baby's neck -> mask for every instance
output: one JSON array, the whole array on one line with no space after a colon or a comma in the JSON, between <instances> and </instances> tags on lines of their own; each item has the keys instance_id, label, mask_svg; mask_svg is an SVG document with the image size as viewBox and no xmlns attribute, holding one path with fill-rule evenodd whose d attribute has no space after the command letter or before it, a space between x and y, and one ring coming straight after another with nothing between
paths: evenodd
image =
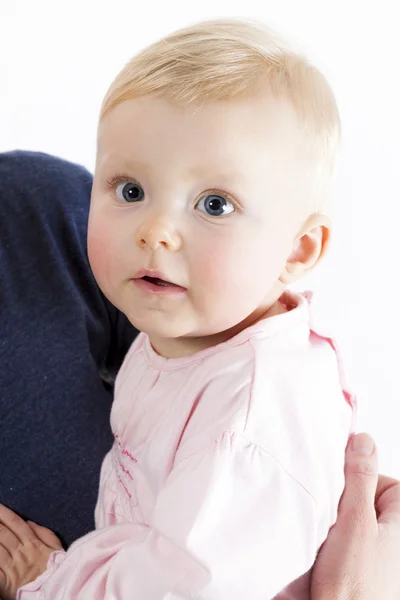
<instances>
[{"instance_id":1,"label":"baby's neck","mask_svg":"<svg viewBox=\"0 0 400 600\"><path fill-rule=\"evenodd\" d=\"M247 328L261 320L287 312L288 309L277 299L269 308L262 307L256 310L251 315L241 322L233 327L227 330L213 335L197 337L165 338L154 336L150 336L150 341L153 348L159 355L165 358L181 358L201 351L225 342Z\"/></svg>"}]
</instances>

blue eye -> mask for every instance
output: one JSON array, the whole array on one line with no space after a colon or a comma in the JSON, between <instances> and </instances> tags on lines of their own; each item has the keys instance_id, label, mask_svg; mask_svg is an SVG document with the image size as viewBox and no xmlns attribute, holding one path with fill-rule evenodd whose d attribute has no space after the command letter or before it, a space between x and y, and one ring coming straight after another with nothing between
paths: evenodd
<instances>
[{"instance_id":1,"label":"blue eye","mask_svg":"<svg viewBox=\"0 0 400 600\"><path fill-rule=\"evenodd\" d=\"M144 197L144 192L142 188L139 184L132 182L125 182L120 184L116 188L116 194L119 200L123 202L127 202L132 203L141 201Z\"/></svg>"},{"instance_id":2,"label":"blue eye","mask_svg":"<svg viewBox=\"0 0 400 600\"><path fill-rule=\"evenodd\" d=\"M211 216L220 216L227 215L235 211L235 209L231 202L230 202L225 198L219 195L214 194L210 194L199 200L196 206L197 209Z\"/></svg>"}]
</instances>

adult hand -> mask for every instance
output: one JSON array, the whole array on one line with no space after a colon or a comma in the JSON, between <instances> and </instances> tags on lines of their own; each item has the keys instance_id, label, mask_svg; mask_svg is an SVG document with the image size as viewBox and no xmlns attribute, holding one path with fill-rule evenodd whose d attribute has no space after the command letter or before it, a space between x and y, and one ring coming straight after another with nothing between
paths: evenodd
<instances>
[{"instance_id":1,"label":"adult hand","mask_svg":"<svg viewBox=\"0 0 400 600\"><path fill-rule=\"evenodd\" d=\"M48 558L53 551L62 549L61 543L52 531L31 522L26 522L10 509L0 504L0 597L4 600L15 600L18 589L24 585L33 581L46 570Z\"/></svg>"},{"instance_id":2,"label":"adult hand","mask_svg":"<svg viewBox=\"0 0 400 600\"><path fill-rule=\"evenodd\" d=\"M346 452L345 476L346 480L345 489L340 503L337 523L331 530L318 556L312 573L311 592L311 600L400 600L400 571L399 567L400 545L400 482L384 476L378 476L376 447L372 439L366 434L359 434L350 439Z\"/></svg>"}]
</instances>

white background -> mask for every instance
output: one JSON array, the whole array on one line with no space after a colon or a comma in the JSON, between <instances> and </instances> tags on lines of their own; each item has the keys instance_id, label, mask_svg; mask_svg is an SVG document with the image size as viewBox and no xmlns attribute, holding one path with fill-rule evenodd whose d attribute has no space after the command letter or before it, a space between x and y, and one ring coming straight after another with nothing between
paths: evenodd
<instances>
[{"instance_id":1,"label":"white background","mask_svg":"<svg viewBox=\"0 0 400 600\"><path fill-rule=\"evenodd\" d=\"M335 90L343 121L344 139L335 188L335 220L334 239L329 257L306 284L317 291L318 310L334 331L341 345L351 383L359 398L359 428L371 432L378 443L382 471L400 477L399 393L400 353L399 349L400 325L398 301L398 271L399 249L396 241L400 220L400 48L396 0L373 2L366 0L221 0L140 2L119 0L91 1L0 0L0 151L18 148L44 151L81 163L92 171L94 164L96 122L102 97L115 74L136 51L170 31L199 19L223 16L240 16L260 19L295 39L327 76Z\"/></svg>"}]
</instances>

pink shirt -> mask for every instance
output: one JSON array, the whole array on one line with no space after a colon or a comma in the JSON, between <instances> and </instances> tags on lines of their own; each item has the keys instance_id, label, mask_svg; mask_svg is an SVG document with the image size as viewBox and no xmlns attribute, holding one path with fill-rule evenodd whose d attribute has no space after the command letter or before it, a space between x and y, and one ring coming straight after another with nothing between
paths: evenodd
<instances>
[{"instance_id":1,"label":"pink shirt","mask_svg":"<svg viewBox=\"0 0 400 600\"><path fill-rule=\"evenodd\" d=\"M278 595L282 600L308 598L308 576L300 577L308 571L335 518L344 483L344 451L353 422L353 400L342 379L341 364L332 341L316 333L311 325L307 297L287 292L285 302L295 307L289 312L260 321L225 343L181 359L164 359L153 351L147 336L141 333L130 349L117 378L111 425L116 439L102 466L95 531L75 542L67 552L55 552L50 557L47 572L18 591L17 600L178 600L193 598L201 600L265 600ZM299 580L281 593L290 582Z\"/></svg>"}]
</instances>

